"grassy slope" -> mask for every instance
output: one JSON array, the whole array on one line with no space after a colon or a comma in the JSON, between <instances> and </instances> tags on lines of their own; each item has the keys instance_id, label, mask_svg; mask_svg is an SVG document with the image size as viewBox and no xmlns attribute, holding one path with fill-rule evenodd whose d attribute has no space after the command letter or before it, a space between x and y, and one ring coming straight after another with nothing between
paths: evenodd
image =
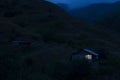
<instances>
[{"instance_id":1,"label":"grassy slope","mask_svg":"<svg viewBox=\"0 0 120 80\"><path fill-rule=\"evenodd\" d=\"M75 19L70 17L66 12L55 5L52 4L48 2L43 1L31 0L17 0L19 1L13 0L9 1L5 0L9 3L4 2L4 0L0 0L1 5L0 18L0 38L1 36L0 43L1 41L0 46L1 55L0 59L1 63L1 71L0 75L3 77L0 77L1 80L9 79L16 80L16 79L21 80L25 79L26 80L44 80L49 79L54 80L58 80L59 77L64 78L63 75L67 75L69 71L69 61L68 61L71 54L74 50L88 47L91 48L98 48L103 47L110 50L115 52L115 51L119 50L119 46L116 41L118 36L117 37L117 33L113 33L116 35L114 39L112 40L110 39L114 36L112 35L108 35L112 33L111 30L107 29L109 31L105 32L104 30L104 26L103 28L97 26L95 27L92 26L87 24L87 22L83 22L81 25L81 21ZM32 45L28 47L22 46L16 46L11 43L12 40L18 38L25 40L32 41L33 43ZM63 66L63 65L67 65L68 66ZM57 67L60 66L62 67Z\"/></svg>"}]
</instances>

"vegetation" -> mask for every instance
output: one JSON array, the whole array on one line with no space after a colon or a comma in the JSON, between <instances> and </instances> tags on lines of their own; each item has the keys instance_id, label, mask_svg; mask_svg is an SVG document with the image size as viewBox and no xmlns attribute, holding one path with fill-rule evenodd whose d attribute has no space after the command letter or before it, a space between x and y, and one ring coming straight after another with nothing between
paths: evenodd
<instances>
[{"instance_id":1,"label":"vegetation","mask_svg":"<svg viewBox=\"0 0 120 80\"><path fill-rule=\"evenodd\" d=\"M120 50L119 47L120 40L118 39L119 35L119 32L118 32L114 29L104 27L110 22L106 20L105 19L106 22L103 27L101 24L100 26L101 22L99 22L94 25L89 24L83 19L76 19L72 17L66 12L57 6L53 4L43 0L0 0L0 80L91 80L106 80L106 77L111 79L112 80L119 80L120 78L118 75L120 74L119 69L120 65L119 58L118 54ZM111 53L106 60L106 64L104 65L98 65L100 66L94 65L94 66L85 61L71 61L71 59L70 58L73 52L83 48L104 48L107 50L111 52ZM12 42L16 40L18 40L31 42L31 44L16 45L16 44ZM119 25L120 24L114 23L115 24ZM118 18L116 21L119 20ZM113 78L116 77L118 78Z\"/></svg>"}]
</instances>

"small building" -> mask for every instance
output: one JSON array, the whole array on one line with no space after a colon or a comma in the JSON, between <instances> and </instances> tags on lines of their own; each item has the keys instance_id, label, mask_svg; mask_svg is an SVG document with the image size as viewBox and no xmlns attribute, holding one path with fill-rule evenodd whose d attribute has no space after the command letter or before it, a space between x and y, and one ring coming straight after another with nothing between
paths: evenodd
<instances>
[{"instance_id":1,"label":"small building","mask_svg":"<svg viewBox=\"0 0 120 80\"><path fill-rule=\"evenodd\" d=\"M86 60L90 62L98 61L106 58L106 52L105 54L104 50L100 49L92 49L94 50L90 49L82 49L81 51L77 53L73 53L71 58L73 59L71 60Z\"/></svg>"},{"instance_id":2,"label":"small building","mask_svg":"<svg viewBox=\"0 0 120 80\"><path fill-rule=\"evenodd\" d=\"M24 45L29 46L33 43L31 41L19 40L15 40L11 42L13 43L11 44L16 45Z\"/></svg>"}]
</instances>

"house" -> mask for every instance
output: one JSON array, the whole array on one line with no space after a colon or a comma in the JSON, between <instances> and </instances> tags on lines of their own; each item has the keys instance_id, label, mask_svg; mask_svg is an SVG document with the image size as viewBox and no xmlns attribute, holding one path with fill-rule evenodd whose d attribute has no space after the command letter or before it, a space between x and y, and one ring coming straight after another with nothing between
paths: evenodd
<instances>
[{"instance_id":1,"label":"house","mask_svg":"<svg viewBox=\"0 0 120 80\"><path fill-rule=\"evenodd\" d=\"M37 38L31 35L26 34L22 34L18 33L16 34L11 38L9 42L13 43L12 44L12 45L21 46L27 46L25 47L30 46L31 46L35 40L33 40Z\"/></svg>"},{"instance_id":2,"label":"house","mask_svg":"<svg viewBox=\"0 0 120 80\"><path fill-rule=\"evenodd\" d=\"M71 57L73 61L74 60L86 60L90 62L92 62L102 60L104 59L105 61L106 57L106 52L103 52L106 50L102 49L83 49L79 52L73 53Z\"/></svg>"},{"instance_id":3,"label":"house","mask_svg":"<svg viewBox=\"0 0 120 80\"><path fill-rule=\"evenodd\" d=\"M13 43L11 44L16 45L25 45L29 46L33 43L31 41L19 40L15 40L11 42Z\"/></svg>"}]
</instances>

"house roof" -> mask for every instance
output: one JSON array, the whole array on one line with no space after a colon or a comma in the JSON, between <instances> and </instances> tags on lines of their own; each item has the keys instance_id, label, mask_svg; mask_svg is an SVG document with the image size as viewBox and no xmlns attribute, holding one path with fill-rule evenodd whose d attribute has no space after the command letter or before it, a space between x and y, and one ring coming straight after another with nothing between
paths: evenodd
<instances>
[{"instance_id":1,"label":"house roof","mask_svg":"<svg viewBox=\"0 0 120 80\"><path fill-rule=\"evenodd\" d=\"M22 43L29 42L31 41L20 40L11 41L14 43Z\"/></svg>"},{"instance_id":2,"label":"house roof","mask_svg":"<svg viewBox=\"0 0 120 80\"><path fill-rule=\"evenodd\" d=\"M82 49L85 51L96 56L100 55L99 54L93 51L94 50L86 49Z\"/></svg>"}]
</instances>

